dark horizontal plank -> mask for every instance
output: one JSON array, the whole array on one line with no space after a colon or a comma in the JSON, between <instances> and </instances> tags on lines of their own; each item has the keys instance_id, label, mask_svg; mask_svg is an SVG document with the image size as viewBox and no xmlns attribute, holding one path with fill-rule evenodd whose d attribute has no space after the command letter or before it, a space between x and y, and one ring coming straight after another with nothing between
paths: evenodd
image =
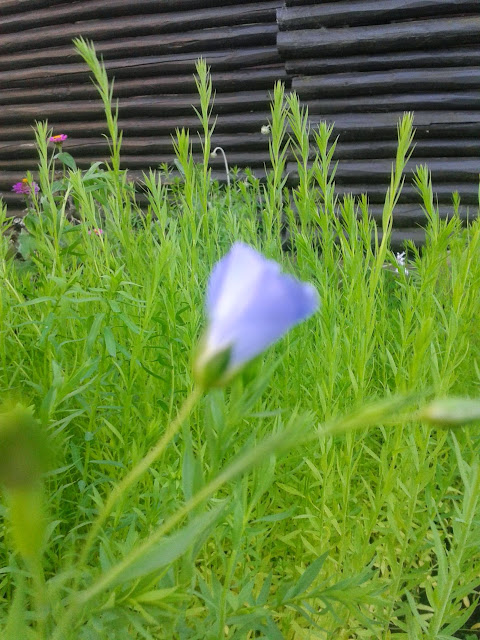
<instances>
[{"instance_id":1,"label":"dark horizontal plank","mask_svg":"<svg viewBox=\"0 0 480 640\"><path fill-rule=\"evenodd\" d=\"M435 195L435 200L443 205L452 206L452 194L456 191L460 194L461 202L476 215L478 208L478 184L462 182L434 182L432 189ZM389 180L385 178L376 183L368 184L361 182L348 182L344 184L336 182L335 187L335 192L338 196L349 195L358 198L363 195L367 195L370 204L375 205L384 203ZM421 197L412 182L413 173L409 172L406 176L405 184L402 189L399 201L401 205L417 206L421 208ZM294 164L289 164L288 184L291 188L298 184L298 176Z\"/></svg>"},{"instance_id":2,"label":"dark horizontal plank","mask_svg":"<svg viewBox=\"0 0 480 640\"><path fill-rule=\"evenodd\" d=\"M374 101L368 96L361 96L315 100L308 100L309 114L324 117L328 114L362 112L376 113L381 112L387 113L396 110L415 111L432 109L439 110L465 110L480 109L480 91L434 92L429 93L416 93L376 95Z\"/></svg>"},{"instance_id":3,"label":"dark horizontal plank","mask_svg":"<svg viewBox=\"0 0 480 640\"><path fill-rule=\"evenodd\" d=\"M480 135L480 111L434 111L432 112L418 112L415 116L414 124L416 131L416 140L427 139L439 140L464 138L473 139ZM339 135L341 142L381 140L395 141L398 121L402 116L402 112L394 112L387 114L339 114L334 117L326 117L327 122L334 124L334 135ZM119 119L119 126L126 135L146 137L148 135L156 136L169 135L178 127L190 128L193 133L198 127L198 119L194 117L180 116L167 118L145 118ZM236 115L219 116L216 125L216 133L258 132L263 124L267 123L270 118L270 112L240 113ZM106 127L104 122L71 122L67 133L73 137L94 138L106 133ZM33 134L29 125L9 125L0 127L0 139L5 141L10 140L28 139ZM64 128L61 123L52 120L49 124L54 129ZM318 118L310 120L313 127L318 124Z\"/></svg>"},{"instance_id":4,"label":"dark horizontal plank","mask_svg":"<svg viewBox=\"0 0 480 640\"><path fill-rule=\"evenodd\" d=\"M344 161L339 164L335 177L337 184L361 182L368 184L385 182L387 184L391 174L392 162L387 160L376 160L370 159L366 160ZM456 182L454 181L475 182L478 197L478 181L480 170L480 158L455 158L433 158L427 162L434 180ZM419 161L413 159L407 165L406 174L413 172Z\"/></svg>"},{"instance_id":5,"label":"dark horizontal plank","mask_svg":"<svg viewBox=\"0 0 480 640\"><path fill-rule=\"evenodd\" d=\"M331 73L337 73L357 71L376 71L393 69L432 68L480 66L480 45L471 45L473 46L450 49L439 48L428 51L400 51L391 53L358 55L335 57L322 57L306 59L301 58L295 59L286 59L285 66L287 73L291 75L323 75Z\"/></svg>"},{"instance_id":6,"label":"dark horizontal plank","mask_svg":"<svg viewBox=\"0 0 480 640\"><path fill-rule=\"evenodd\" d=\"M65 2L65 0L55 3L48 0L3 0L1 8L3 15L0 25L0 33L20 31L27 25L35 24L36 27L63 24L74 21L125 16L140 12L144 14L156 14L174 11L186 11L198 8L198 0L145 0L137 1L134 6L130 0L97 0ZM210 8L237 4L239 0L209 0L208 4ZM257 0L243 0L243 4L252 3ZM276 3L281 6L281 0ZM11 10L11 15L5 15Z\"/></svg>"},{"instance_id":7,"label":"dark horizontal plank","mask_svg":"<svg viewBox=\"0 0 480 640\"><path fill-rule=\"evenodd\" d=\"M464 157L475 157L480 158L480 139L476 138L446 139L442 138L438 139L422 139L416 140L411 158L415 163L422 164L428 163L433 157L458 157L459 153ZM360 158L365 159L394 159L397 151L397 142L393 137L389 140L378 140L374 138L368 141L344 142L340 139L335 148L334 159L339 160ZM316 151L312 141L310 157L313 158Z\"/></svg>"},{"instance_id":8,"label":"dark horizontal plank","mask_svg":"<svg viewBox=\"0 0 480 640\"><path fill-rule=\"evenodd\" d=\"M399 252L405 250L405 243L408 241L413 242L415 246L421 248L425 243L425 230L417 226L416 226L415 227L399 228L393 228L389 240L389 248L394 252ZM292 240L287 230L282 246L287 251L292 250ZM380 243L383 233L379 228L378 233L378 240ZM321 245L321 234L319 231L317 244ZM372 246L376 240L373 232L371 238ZM392 271L393 267L388 263L386 263L385 267Z\"/></svg>"},{"instance_id":9,"label":"dark horizontal plank","mask_svg":"<svg viewBox=\"0 0 480 640\"><path fill-rule=\"evenodd\" d=\"M392 21L416 19L425 17L447 15L457 15L470 12L478 13L478 0L344 0L335 2L325 2L304 7L278 9L277 20L281 31L290 30L337 27L383 24Z\"/></svg>"},{"instance_id":10,"label":"dark horizontal plank","mask_svg":"<svg viewBox=\"0 0 480 640\"><path fill-rule=\"evenodd\" d=\"M19 200L23 202L23 195L11 192L11 185L14 184L23 178L25 174L20 171L0 171L0 188L2 191L2 196L8 197L9 202L15 202ZM128 179L139 184L143 182L144 171L136 170L132 170L127 173ZM212 181L216 181L225 182L225 171L222 167L221 171L216 170L212 171ZM259 168L257 175L259 176L265 175L265 171ZM38 174L34 171L32 174L34 180L38 180ZM176 177L180 177L179 172L173 172ZM57 176L61 176L61 171L59 171Z\"/></svg>"},{"instance_id":11,"label":"dark horizontal plank","mask_svg":"<svg viewBox=\"0 0 480 640\"><path fill-rule=\"evenodd\" d=\"M454 17L415 21L383 25L355 27L340 29L310 29L278 33L277 42L280 53L288 58L309 58L313 56L360 54L369 52L376 53L401 50L433 48L437 49L440 41L443 47L458 45L460 41L462 45L477 44L480 34L480 15L471 17Z\"/></svg>"},{"instance_id":12,"label":"dark horizontal plank","mask_svg":"<svg viewBox=\"0 0 480 640\"><path fill-rule=\"evenodd\" d=\"M258 132L227 135L221 135L214 133L211 139L213 147L221 146L229 156L230 150L241 151L249 151L268 150L268 136L262 135L259 129ZM158 137L138 137L130 138L126 135L122 142L122 155L129 155L136 154L140 156L154 153L161 154L173 152L172 136ZM105 154L109 149L107 140L103 138L93 139L74 138L69 137L62 148L77 157L93 156L91 154ZM18 158L20 162L37 156L35 144L33 140L33 131L31 131L30 140L18 140L0 143L0 158L5 159ZM192 148L197 151L201 149L201 139L194 134L191 138Z\"/></svg>"},{"instance_id":13,"label":"dark horizontal plank","mask_svg":"<svg viewBox=\"0 0 480 640\"><path fill-rule=\"evenodd\" d=\"M412 242L415 246L420 247L425 244L425 231L417 226L412 228L406 228L398 229L394 228L392 231L389 244L392 251L397 252L404 250L406 242ZM379 241L381 241L382 233L379 231Z\"/></svg>"},{"instance_id":14,"label":"dark horizontal plank","mask_svg":"<svg viewBox=\"0 0 480 640\"><path fill-rule=\"evenodd\" d=\"M64 4L66 0L2 0L2 11L5 16L11 14L19 14L23 12L45 8L58 5Z\"/></svg>"},{"instance_id":15,"label":"dark horizontal plank","mask_svg":"<svg viewBox=\"0 0 480 640\"><path fill-rule=\"evenodd\" d=\"M385 192L389 183L392 163L385 160L372 160L344 161L338 164L335 176L335 182L339 191L345 191L347 186L349 192L354 189L357 194L376 189ZM443 159L438 158L429 161L428 166L431 172L435 191L449 195L455 190L461 191L461 185L464 189L469 183L468 193L473 194L478 199L478 185L479 161L468 158ZM0 187L5 188L24 177L24 172L20 170L0 171ZM405 189L413 188L411 184L416 163L410 162L405 172L406 180ZM287 168L291 183L295 183L297 179L297 164L289 161ZM132 176L140 176L141 172L133 170Z\"/></svg>"},{"instance_id":16,"label":"dark horizontal plank","mask_svg":"<svg viewBox=\"0 0 480 640\"><path fill-rule=\"evenodd\" d=\"M55 67L40 67L18 72L0 72L0 83L8 83L9 87L17 86L23 87L28 83L29 87L36 87L56 85L65 85L74 82L90 82L90 74L84 65L78 65L76 74L67 67L59 66ZM247 82L252 89L262 87L272 87L277 80L289 81L281 65L267 65L251 69L236 69L230 72L226 71L216 72L212 77L216 91L227 91L236 89L238 85ZM160 91L167 93L192 93L196 88L194 77L192 73L185 76L162 76L142 80L145 85L152 84ZM127 77L132 76L132 70L128 71Z\"/></svg>"},{"instance_id":17,"label":"dark horizontal plank","mask_svg":"<svg viewBox=\"0 0 480 640\"><path fill-rule=\"evenodd\" d=\"M401 204L396 206L394 210L393 220L393 224L396 229L412 228L416 226L421 226L425 228L427 225L427 217L419 202L416 204ZM441 220L449 219L455 216L453 205L443 204L438 207L438 215ZM371 204L369 210L371 217L381 226L383 207L376 204ZM476 216L476 213L469 210L467 206L460 206L459 219L464 223Z\"/></svg>"},{"instance_id":18,"label":"dark horizontal plank","mask_svg":"<svg viewBox=\"0 0 480 640\"><path fill-rule=\"evenodd\" d=\"M29 29L23 29L21 33L7 34L0 35L0 52L9 53L24 49L43 48L70 43L74 37L81 36L99 41L132 36L141 36L170 34L185 35L189 31L235 25L274 22L278 2L274 0L269 2L258 2L250 4L237 4L226 7L203 8L190 11L170 12L159 14L133 15L117 18L83 21L72 24L56 25L36 28L34 19Z\"/></svg>"},{"instance_id":19,"label":"dark horizontal plank","mask_svg":"<svg viewBox=\"0 0 480 640\"><path fill-rule=\"evenodd\" d=\"M167 135L175 133L176 128L189 128L193 136L199 127L198 117L190 116L173 116L166 118L143 118L119 119L119 127L127 135L144 137L148 135L157 136ZM259 132L262 125L266 123L270 116L270 111L266 112L242 113L226 116L219 116L216 125L216 133ZM84 137L85 139L98 138L107 133L106 125L102 120L92 122L71 122L67 133L73 137ZM32 133L32 126L24 125L0 126L0 139L5 141L22 139L28 138ZM64 128L63 123L52 120L48 123L54 130L60 130Z\"/></svg>"},{"instance_id":20,"label":"dark horizontal plank","mask_svg":"<svg viewBox=\"0 0 480 640\"><path fill-rule=\"evenodd\" d=\"M158 55L140 55L138 49L131 49L129 57L123 58L105 56L104 61L107 71L117 77L128 74L138 76L145 76L157 74L178 74L186 71L193 73L199 53L181 53ZM214 69L221 70L280 63L281 58L275 45L263 46L250 46L240 45L235 49L213 51L207 50L202 56ZM0 57L0 71L16 71L22 69L60 64L67 66L70 62L72 71L83 70L85 66L75 52L72 46L30 51Z\"/></svg>"},{"instance_id":21,"label":"dark horizontal plank","mask_svg":"<svg viewBox=\"0 0 480 640\"><path fill-rule=\"evenodd\" d=\"M288 7L304 6L311 5L320 4L324 2L329 2L333 1L334 2L339 2L343 0L285 0L285 5Z\"/></svg>"},{"instance_id":22,"label":"dark horizontal plank","mask_svg":"<svg viewBox=\"0 0 480 640\"><path fill-rule=\"evenodd\" d=\"M386 189L389 184L392 167L392 160L382 159L371 159L367 160L346 160L339 162L335 175L335 182L339 188L345 185L366 185L366 189L371 185L380 185ZM431 172L434 185L437 180L443 189L452 187L453 192L456 183L473 183L473 191L478 201L478 178L480 171L480 159L456 157L457 158L433 158L426 162ZM416 159L412 159L407 165L405 172L408 182L412 179L415 169L421 163ZM298 171L296 162L288 162L287 170L293 182L297 180Z\"/></svg>"},{"instance_id":23,"label":"dark horizontal plank","mask_svg":"<svg viewBox=\"0 0 480 640\"><path fill-rule=\"evenodd\" d=\"M424 138L433 139L464 138L473 138L480 133L480 111L465 111L461 112L453 111L421 111L416 113L414 119L415 137L417 141ZM338 114L334 116L327 116L323 119L334 126L334 135L339 135L341 141L365 140L370 141L374 139L380 140L387 139L396 140L397 124L404 112L393 112L388 114L381 113L371 114L367 113L349 114ZM318 118L311 119L313 125L318 124Z\"/></svg>"},{"instance_id":24,"label":"dark horizontal plank","mask_svg":"<svg viewBox=\"0 0 480 640\"><path fill-rule=\"evenodd\" d=\"M460 149L463 157L480 157L480 138L462 139L419 140L416 144L411 158L420 164L426 163L434 157L457 157ZM385 159L391 160L395 157L397 145L393 137L391 140L379 141L375 139L367 142L337 142L334 159L338 160L362 158ZM269 137L258 132L227 135L214 133L212 137L212 147L219 146L224 148L228 157L232 151L268 151ZM161 157L172 152L173 145L171 136L159 137L125 137L122 144L122 156L136 154L142 157L149 154L157 154ZM16 140L0 143L0 159L6 163L16 161L20 168L25 161L36 161L37 155L32 131L30 131L30 139ZM108 151L108 143L105 139L75 138L69 137L63 148L77 158L105 155ZM200 138L193 134L191 141L193 149L198 151L201 147ZM310 157L314 157L315 147L312 140Z\"/></svg>"},{"instance_id":25,"label":"dark horizontal plank","mask_svg":"<svg viewBox=\"0 0 480 640\"><path fill-rule=\"evenodd\" d=\"M255 24L230 27L219 27L215 29L202 29L184 34L173 34L146 36L139 38L117 38L113 40L96 42L95 47L98 54L102 55L105 61L112 60L116 58L150 56L154 50L157 56L171 56L171 63L177 56L180 60L182 55L203 54L210 54L216 51L226 50L230 51L248 47L269 46L276 46L276 40L278 28L275 24ZM44 50L40 49L32 49L16 54L0 55L0 69L10 69L9 61L15 64L21 60L29 61L31 66L35 63L64 63L69 62L79 63L80 57L75 51L73 46L70 42L68 46L58 47L49 47Z\"/></svg>"},{"instance_id":26,"label":"dark horizontal plank","mask_svg":"<svg viewBox=\"0 0 480 640\"><path fill-rule=\"evenodd\" d=\"M26 86L19 88L0 89L0 105L27 104L45 102L60 102L78 100L98 99L98 91L89 79L84 83L76 82L72 83L66 82L59 85L40 85L36 87ZM114 98L120 98L138 96L145 96L159 94L161 87L165 88L165 81L162 73L152 77L138 77L138 73L132 73L133 79L115 79L114 88ZM222 70L216 68L211 70L215 86L217 74ZM283 71L282 67L278 66L279 76L289 85L289 80L282 75ZM246 69L256 71L262 68L250 67L247 64ZM193 77L194 70L192 61L192 67L190 77ZM245 69L244 64L239 66ZM274 68L268 64L269 69ZM248 88L242 86L241 90ZM235 66L232 70L236 70Z\"/></svg>"},{"instance_id":27,"label":"dark horizontal plank","mask_svg":"<svg viewBox=\"0 0 480 640\"><path fill-rule=\"evenodd\" d=\"M13 123L32 123L36 120L51 120L68 123L75 121L103 120L104 116L103 104L98 100L87 100L65 101L54 103L40 103L24 105L4 106L0 111L0 124ZM184 115L193 115L193 105L199 108L199 97L195 94L180 95L176 94L166 95L160 94L156 96L125 98L119 102L119 113L121 117L169 116L173 114ZM241 91L217 95L215 101L215 114L237 113L243 111L265 111L269 109L270 99L267 91ZM241 89L242 79L246 79L244 71L241 76L228 76L231 83ZM249 73L250 86L254 87L256 83L255 73ZM187 87L180 87L181 81L189 80L190 86L193 80L179 78L174 89ZM224 81L219 81L219 86L224 85ZM269 75L269 85L271 79Z\"/></svg>"},{"instance_id":28,"label":"dark horizontal plank","mask_svg":"<svg viewBox=\"0 0 480 640\"><path fill-rule=\"evenodd\" d=\"M129 169L142 170L148 170L148 168L157 168L162 164L166 163L173 166L175 157L172 144L170 152L156 153L152 155L142 155L123 153L121 159L121 166ZM228 150L227 157L230 168L237 167L262 167L269 162L268 148L261 151L238 151ZM0 170L18 170L24 172L28 170L35 171L38 167L38 158L26 159L4 160L0 158ZM107 149L103 153L81 157L76 157L77 166L82 169L88 169L95 161L107 162L110 156ZM217 153L215 157L211 157L209 161L210 166L219 170L224 169L224 160L221 154ZM202 162L204 157L198 148L193 155L195 162Z\"/></svg>"},{"instance_id":29,"label":"dark horizontal plank","mask_svg":"<svg viewBox=\"0 0 480 640\"><path fill-rule=\"evenodd\" d=\"M301 76L293 78L292 89L298 93L302 100L329 96L333 97L384 94L407 92L442 92L480 88L480 67L453 67L441 69L420 69L394 70L382 72L347 73L324 76Z\"/></svg>"},{"instance_id":30,"label":"dark horizontal plank","mask_svg":"<svg viewBox=\"0 0 480 640\"><path fill-rule=\"evenodd\" d=\"M452 205L452 194L457 190L461 197L461 201L464 205L469 207L476 213L478 206L478 185L471 183L458 182L454 183L448 183L436 182L433 187L433 191L435 196L435 201L443 205ZM377 184L361 184L355 183L341 184L337 184L336 188L338 193L347 193L356 197L367 194L369 201L372 205L384 203L386 195L387 185L387 180ZM399 198L399 204L404 205L421 205L421 198L416 187L411 183L412 173L406 175L406 182Z\"/></svg>"}]
</instances>

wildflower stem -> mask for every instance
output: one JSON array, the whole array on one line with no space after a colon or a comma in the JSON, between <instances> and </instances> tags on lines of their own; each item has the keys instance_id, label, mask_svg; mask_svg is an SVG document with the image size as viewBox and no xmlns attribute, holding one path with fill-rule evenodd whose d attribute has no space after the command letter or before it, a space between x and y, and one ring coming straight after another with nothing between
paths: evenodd
<instances>
[{"instance_id":1,"label":"wildflower stem","mask_svg":"<svg viewBox=\"0 0 480 640\"><path fill-rule=\"evenodd\" d=\"M313 433L308 433L307 428L312 423L309 415L303 416L293 415L289 426L259 442L253 450L249 448L235 459L214 478L180 507L143 542L138 545L119 562L104 573L87 589L75 596L71 605L66 610L50 640L64 640L63 633L82 607L107 589L130 567L162 539L190 513L229 482L258 464L273 453L278 454L296 445L325 438L331 435L342 433L361 427L366 419L369 425L384 421L386 415L390 415L393 408L399 408L406 403L406 398L399 398L372 406L357 414L352 414L325 424ZM181 415L186 416L189 402L191 408L196 400L194 390L175 420L178 428Z\"/></svg>"},{"instance_id":2,"label":"wildflower stem","mask_svg":"<svg viewBox=\"0 0 480 640\"><path fill-rule=\"evenodd\" d=\"M185 401L174 420L172 421L158 441L152 448L130 471L113 489L99 514L91 527L78 560L78 566L81 567L88 561L88 557L91 549L101 528L108 518L119 498L122 497L129 488L134 485L147 469L158 459L165 449L168 444L176 434L183 423L189 415L203 393L202 387L195 387Z\"/></svg>"},{"instance_id":3,"label":"wildflower stem","mask_svg":"<svg viewBox=\"0 0 480 640\"><path fill-rule=\"evenodd\" d=\"M39 640L45 640L45 624L46 608L47 602L46 598L45 579L42 564L39 556L34 556L36 557L25 558L25 561L31 574L34 588L34 596L36 615L36 629Z\"/></svg>"},{"instance_id":4,"label":"wildflower stem","mask_svg":"<svg viewBox=\"0 0 480 640\"><path fill-rule=\"evenodd\" d=\"M180 507L150 536L142 543L138 545L119 562L104 573L87 589L76 596L71 605L65 612L50 640L64 640L64 632L81 608L94 598L103 592L129 567L183 520L185 516L209 498L228 482L257 464L273 452L284 450L293 444L294 438L299 439L298 424L292 420L292 427L274 434L258 444L253 451L249 449L242 454L212 480ZM308 422L303 419L303 428Z\"/></svg>"},{"instance_id":5,"label":"wildflower stem","mask_svg":"<svg viewBox=\"0 0 480 640\"><path fill-rule=\"evenodd\" d=\"M123 496L126 491L137 482L140 477L163 452L168 444L176 434L202 395L203 389L197 385L186 399L175 418L158 441L146 455L140 460L111 492L103 508L91 526L90 530L78 559L77 566L81 568L88 560L88 556L103 525L107 520L119 498ZM63 640L65 631L81 605L77 600L68 608L60 620L51 640ZM76 589L78 582L78 574L72 585L72 592Z\"/></svg>"},{"instance_id":6,"label":"wildflower stem","mask_svg":"<svg viewBox=\"0 0 480 640\"><path fill-rule=\"evenodd\" d=\"M217 152L220 152L223 158L224 163L227 182L227 188L228 204L229 210L231 207L231 184L229 171L229 167L226 155L224 149L221 147L216 147L212 152L211 157L215 157Z\"/></svg>"}]
</instances>

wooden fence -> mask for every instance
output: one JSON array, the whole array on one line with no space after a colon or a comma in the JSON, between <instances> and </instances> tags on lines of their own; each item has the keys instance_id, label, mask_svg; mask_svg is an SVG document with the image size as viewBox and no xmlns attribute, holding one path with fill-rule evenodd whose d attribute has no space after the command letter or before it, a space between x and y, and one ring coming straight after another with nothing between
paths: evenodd
<instances>
[{"instance_id":1,"label":"wooden fence","mask_svg":"<svg viewBox=\"0 0 480 640\"><path fill-rule=\"evenodd\" d=\"M102 108L85 66L72 49L71 39L79 35L93 39L115 81L115 95L120 100L120 126L124 130L123 165L136 171L173 160L171 136L177 126L195 129L198 124L191 105L198 103L193 76L196 58L203 55L212 69L218 118L213 144L225 147L231 165L249 166L260 171L268 160L268 139L259 131L269 118L269 95L277 79L294 89L309 107L312 122L332 121L340 138L336 156L340 162L337 175L338 190L355 194L368 191L374 214L378 216L395 150L396 124L404 110L415 110L416 146L409 169L428 161L442 213L448 213L452 190L458 190L463 203L476 212L480 163L480 6L479 0L296 0L212 0L202 3L190 0L80 0L72 2L45 0L2 0L0 27L0 191L13 212L20 198L10 192L11 185L36 165L31 126L35 120L48 119L55 132L69 134L68 149L83 167L107 155ZM394 223L404 229L400 236L415 237L414 226L423 220L418 197L408 177ZM221 169L221 158L212 161L214 169ZM288 166L294 178L294 163ZM193 136L196 152L200 145Z\"/></svg>"},{"instance_id":2,"label":"wooden fence","mask_svg":"<svg viewBox=\"0 0 480 640\"><path fill-rule=\"evenodd\" d=\"M209 0L200 10L195 0L85 0L77 2L46 2L42 0L3 0L1 10L5 14L0 21L0 193L12 210L21 206L20 197L9 192L11 185L36 166L32 126L35 120L47 119L56 133L66 133L69 137L65 147L82 166L106 157L109 149L102 134L106 133L102 106L85 65L73 50L72 39L80 35L93 40L104 59L110 77L115 77L115 97L119 98L119 123L124 132L123 166L139 170L174 160L172 137L176 127L197 128L198 122L191 104L198 106L194 76L196 60L202 55L211 67L215 92L215 113L218 117L212 142L225 148L231 165L262 168L268 157L268 137L261 134L261 126L268 122L270 93L276 80L289 81L276 46L277 31L276 12L282 0ZM212 159L213 168L223 169L222 158ZM200 140L193 134L194 151L200 151Z\"/></svg>"},{"instance_id":3,"label":"wooden fence","mask_svg":"<svg viewBox=\"0 0 480 640\"><path fill-rule=\"evenodd\" d=\"M396 124L405 110L415 111L416 145L408 169L405 187L395 214L395 226L402 229L396 237L419 237L417 225L425 220L411 179L416 165L428 163L442 215L452 212L452 192L458 189L462 201L476 213L478 209L478 183L480 167L480 3L476 0L339 0L314 3L310 0L286 0L286 5L276 13L280 31L276 41L293 88L308 107L313 120L320 119L334 122L339 141L336 157L340 161L336 178L339 189L356 194L368 192L374 215L380 216L395 150ZM460 209L466 217L467 206Z\"/></svg>"}]
</instances>

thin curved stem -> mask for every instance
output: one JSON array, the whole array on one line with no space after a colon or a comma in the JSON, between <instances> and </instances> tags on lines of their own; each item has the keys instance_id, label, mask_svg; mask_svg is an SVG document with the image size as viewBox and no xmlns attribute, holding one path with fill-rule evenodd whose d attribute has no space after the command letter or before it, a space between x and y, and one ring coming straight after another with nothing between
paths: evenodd
<instances>
[{"instance_id":1,"label":"thin curved stem","mask_svg":"<svg viewBox=\"0 0 480 640\"><path fill-rule=\"evenodd\" d=\"M141 476L160 456L168 444L176 434L202 395L203 389L199 386L194 388L187 398L173 421L169 425L164 433L152 448L113 489L99 514L92 524L77 562L79 568L85 565L88 560L89 554L102 527L110 515L117 501L130 487L136 483ZM73 603L69 609L65 612L50 640L63 640L66 629L79 608L77 603ZM73 593L78 585L78 573L73 582L72 589Z\"/></svg>"},{"instance_id":2,"label":"thin curved stem","mask_svg":"<svg viewBox=\"0 0 480 640\"><path fill-rule=\"evenodd\" d=\"M228 206L231 208L231 184L229 171L229 167L226 155L224 149L221 147L216 147L211 154L212 157L216 157L218 150L222 155L224 162L227 181Z\"/></svg>"},{"instance_id":3,"label":"thin curved stem","mask_svg":"<svg viewBox=\"0 0 480 640\"><path fill-rule=\"evenodd\" d=\"M158 459L190 413L204 391L200 387L195 387L183 404L174 420L172 421L158 441L152 448L130 471L114 488L110 494L102 509L93 523L88 534L81 552L78 559L78 566L81 567L88 561L89 554L99 532L111 513L118 499L123 496L128 489L138 481L145 471Z\"/></svg>"},{"instance_id":4,"label":"thin curved stem","mask_svg":"<svg viewBox=\"0 0 480 640\"><path fill-rule=\"evenodd\" d=\"M65 640L65 631L83 606L106 590L118 577L122 572L130 566L160 540L178 524L182 521L184 517L228 482L256 464L272 453L292 444L292 433L279 432L273 435L257 445L253 452L249 450L242 454L210 482L206 485L174 513L146 540L138 545L119 562L98 578L89 588L75 596L73 601L66 610L50 640Z\"/></svg>"}]
</instances>

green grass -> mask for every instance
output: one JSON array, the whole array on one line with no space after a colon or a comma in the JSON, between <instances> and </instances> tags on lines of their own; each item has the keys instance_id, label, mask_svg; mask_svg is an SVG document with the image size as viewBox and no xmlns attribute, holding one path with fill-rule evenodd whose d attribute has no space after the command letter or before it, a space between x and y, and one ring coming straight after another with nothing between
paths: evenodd
<instances>
[{"instance_id":1,"label":"green grass","mask_svg":"<svg viewBox=\"0 0 480 640\"><path fill-rule=\"evenodd\" d=\"M31 406L47 433L54 458L43 484L48 522L41 568L23 560L13 544L7 501L2 502L0 610L4 638L40 640L167 639L472 638L480 583L479 442L476 428L440 429L422 422L415 411L434 397L480 395L480 225L477 219L463 230L457 215L441 222L436 211L428 169L417 168L418 198L428 217L425 248L408 247L408 276L389 248L393 213L413 135L412 118L407 114L399 126L399 145L380 229L370 219L367 200L335 199L333 132L323 124L309 133L303 106L276 85L272 103L271 140L272 169L262 185L252 175L225 188L212 182L208 165L212 129L210 79L204 64L198 66L205 162L193 163L187 131L178 131L174 143L182 181L163 171L149 174L135 193L121 164L121 142L107 78L91 47L81 41L76 44L95 75L105 105L112 146L112 163L80 172L70 157L53 158L46 145L47 124L37 125L40 195L33 200L19 248L25 260L12 259L6 237L1 241L0 338L0 384L3 399ZM122 491L83 562L78 562L90 526L113 488L164 434L193 386L192 362L204 322L204 290L213 264L240 238L318 288L321 310L253 362L228 387L203 394L158 460L128 490ZM287 192L284 171L287 145L297 156L300 183ZM72 226L63 214L73 204L83 223ZM125 565L145 539L152 541L149 551ZM65 165L64 179L54 176L53 163ZM316 154L313 164L307 162L313 136ZM126 565L114 580L111 567ZM102 237L87 231L103 227Z\"/></svg>"}]
</instances>

